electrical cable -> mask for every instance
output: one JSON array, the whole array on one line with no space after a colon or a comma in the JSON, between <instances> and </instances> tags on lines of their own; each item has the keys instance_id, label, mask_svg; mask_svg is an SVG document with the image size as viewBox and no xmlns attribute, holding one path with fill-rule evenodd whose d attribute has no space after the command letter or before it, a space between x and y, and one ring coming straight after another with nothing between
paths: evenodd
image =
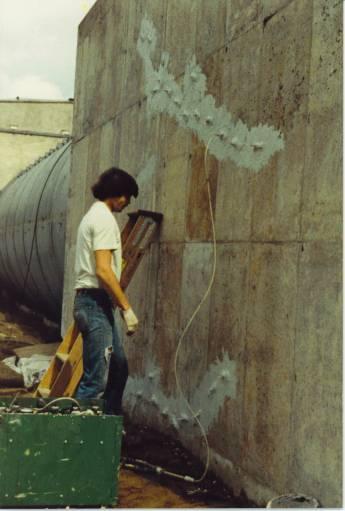
<instances>
[{"instance_id":1,"label":"electrical cable","mask_svg":"<svg viewBox=\"0 0 345 511\"><path fill-rule=\"evenodd\" d=\"M23 286L23 294L25 294L26 287L30 270L32 259L34 245L36 237L38 222L38 218L39 210L44 191L53 171L65 152L71 144L71 140L68 144L68 141L65 148L61 153L57 159L54 163L48 175L41 191L37 207L33 235L30 252L28 264L26 273Z\"/></svg>"},{"instance_id":2,"label":"electrical cable","mask_svg":"<svg viewBox=\"0 0 345 511\"><path fill-rule=\"evenodd\" d=\"M127 458L123 458L121 465L124 469L137 470L149 472L155 472L158 474L163 474L176 479L184 480L190 482L196 482L193 478L187 475L184 476L167 470L159 466L154 465L146 461L138 459Z\"/></svg>"},{"instance_id":3,"label":"electrical cable","mask_svg":"<svg viewBox=\"0 0 345 511\"><path fill-rule=\"evenodd\" d=\"M131 460L127 459L128 462L123 463L123 467L129 469L137 469L141 466L158 474L162 473L171 477L194 483L199 483L204 479L209 469L210 457L210 448L205 430L182 390L178 375L177 366L178 356L182 342L193 321L207 298L212 288L215 278L217 263L217 255L216 238L215 225L211 192L208 172L207 171L207 158L209 150L210 141L216 136L214 134L208 141L205 149L204 158L204 167L208 196L208 200L212 230L213 254L213 264L211 277L208 286L204 295L187 323L178 340L177 347L175 354L174 365L174 372L177 389L181 395L186 404L188 409L200 428L206 447L207 452L206 459L205 468L200 478L194 478L190 476L171 472L160 467L151 464L142 460L135 459Z\"/></svg>"},{"instance_id":4,"label":"electrical cable","mask_svg":"<svg viewBox=\"0 0 345 511\"><path fill-rule=\"evenodd\" d=\"M35 410L33 413L35 414L40 413L47 409L52 405L57 402L69 400L67 401L71 401L78 406L79 409L81 409L81 407L78 401L75 399L71 397L60 397L55 399L54 399L48 403L43 407Z\"/></svg>"},{"instance_id":5,"label":"electrical cable","mask_svg":"<svg viewBox=\"0 0 345 511\"><path fill-rule=\"evenodd\" d=\"M204 472L199 479L191 478L194 483L199 483L204 479L208 471L210 460L210 448L205 430L182 390L178 375L177 367L178 355L184 338L191 325L211 291L215 278L217 263L216 265L217 254L215 225L209 177L207 170L207 159L210 142L215 136L214 134L208 141L204 155L204 167L208 196L208 200L212 230L213 252L213 266L210 281L205 293L186 325L178 341L177 349L175 353L174 368L175 379L177 388L186 404L188 409L200 428L206 447L207 452Z\"/></svg>"}]
</instances>

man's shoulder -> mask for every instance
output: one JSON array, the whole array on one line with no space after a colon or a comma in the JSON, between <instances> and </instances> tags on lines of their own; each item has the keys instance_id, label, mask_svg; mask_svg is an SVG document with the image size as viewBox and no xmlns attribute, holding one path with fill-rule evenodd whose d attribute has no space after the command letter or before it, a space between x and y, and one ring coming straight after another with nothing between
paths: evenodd
<instances>
[{"instance_id":1,"label":"man's shoulder","mask_svg":"<svg viewBox=\"0 0 345 511\"><path fill-rule=\"evenodd\" d=\"M80 229L84 232L93 232L101 230L105 230L116 233L116 236L120 236L120 230L117 222L114 216L107 206L103 203L99 202L95 202L84 216L82 220L80 225Z\"/></svg>"},{"instance_id":2,"label":"man's shoulder","mask_svg":"<svg viewBox=\"0 0 345 511\"><path fill-rule=\"evenodd\" d=\"M95 202L94 202L86 214L84 218L86 218L87 221L92 223L92 222L100 220L105 221L111 224L116 223L115 219L113 215L109 209L103 202L99 201Z\"/></svg>"}]
</instances>

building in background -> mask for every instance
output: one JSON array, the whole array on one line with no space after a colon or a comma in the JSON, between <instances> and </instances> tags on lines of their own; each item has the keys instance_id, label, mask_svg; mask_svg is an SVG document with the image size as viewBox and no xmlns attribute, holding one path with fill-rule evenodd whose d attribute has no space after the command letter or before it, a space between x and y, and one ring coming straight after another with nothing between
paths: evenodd
<instances>
[{"instance_id":1,"label":"building in background","mask_svg":"<svg viewBox=\"0 0 345 511\"><path fill-rule=\"evenodd\" d=\"M1 156L0 177L0 190L4 187L9 181L30 164L58 145L65 138L71 136L73 112L73 100L65 101L58 101L20 99L16 100L0 100L0 152Z\"/></svg>"}]
</instances>

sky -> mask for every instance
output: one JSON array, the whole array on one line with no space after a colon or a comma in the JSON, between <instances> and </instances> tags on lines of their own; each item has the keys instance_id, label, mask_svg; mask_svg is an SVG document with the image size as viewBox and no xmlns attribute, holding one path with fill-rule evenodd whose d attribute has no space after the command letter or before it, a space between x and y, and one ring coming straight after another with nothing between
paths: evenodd
<instances>
[{"instance_id":1,"label":"sky","mask_svg":"<svg viewBox=\"0 0 345 511\"><path fill-rule=\"evenodd\" d=\"M74 81L78 26L96 0L0 0L0 99L14 99L18 96L22 99L39 99L66 100L74 97Z\"/></svg>"}]
</instances>

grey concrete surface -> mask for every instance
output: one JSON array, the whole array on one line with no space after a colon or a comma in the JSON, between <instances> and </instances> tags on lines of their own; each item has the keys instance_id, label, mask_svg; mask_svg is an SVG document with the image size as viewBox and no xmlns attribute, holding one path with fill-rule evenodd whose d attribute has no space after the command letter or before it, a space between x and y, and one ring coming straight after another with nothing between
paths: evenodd
<instances>
[{"instance_id":1,"label":"grey concrete surface","mask_svg":"<svg viewBox=\"0 0 345 511\"><path fill-rule=\"evenodd\" d=\"M218 265L213 289L184 342L178 367L185 394L192 397L204 378L210 378L224 354L230 359L229 377L236 380L236 397L223 394L219 383L222 372L203 391L201 415L216 413L207 423L212 467L237 492L243 490L263 507L268 499L283 493L302 492L318 498L325 507L341 506L341 324L341 152L340 145L341 77L341 3L334 0L259 0L207 1L99 0L79 28L73 156L68 219L63 328L71 321L75 234L82 215L91 203L90 185L109 165L118 165L138 177L144 195L131 204L131 211L145 205L165 214L161 233L127 291L142 324L135 338L124 340L133 380L153 392L148 402L133 394L126 395L127 408L144 422L173 433L195 453L204 459L205 451L196 428L185 419L179 422L165 408L167 402L184 410L184 403L176 388L173 363L178 339L194 306L204 295L212 264L211 233L204 174L204 144L165 113L149 118L144 88L144 69L136 48L142 18L146 15L156 27L158 39L152 62L157 69L162 51L170 53L169 71L181 87L187 60L194 55L207 79L207 91L236 118L252 127L264 122L282 131L286 146L257 173L210 156L207 161L215 215ZM223 404L215 413L212 404L223 397ZM126 222L124 213L118 216L120 225Z\"/></svg>"},{"instance_id":2,"label":"grey concrete surface","mask_svg":"<svg viewBox=\"0 0 345 511\"><path fill-rule=\"evenodd\" d=\"M0 172L0 190L16 175L30 164L50 150L55 148L66 136L70 136L72 131L73 101L5 100L0 100L0 149L2 157Z\"/></svg>"}]
</instances>

